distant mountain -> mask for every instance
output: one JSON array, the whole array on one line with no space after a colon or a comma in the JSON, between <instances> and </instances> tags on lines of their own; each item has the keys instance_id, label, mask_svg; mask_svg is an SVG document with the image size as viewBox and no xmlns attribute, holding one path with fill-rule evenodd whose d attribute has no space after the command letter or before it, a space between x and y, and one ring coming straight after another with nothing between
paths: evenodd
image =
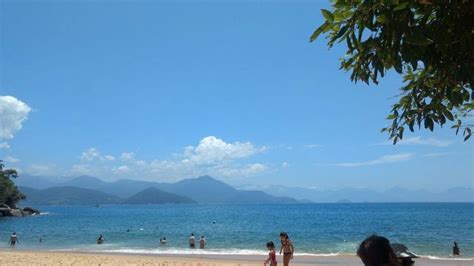
<instances>
[{"instance_id":1,"label":"distant mountain","mask_svg":"<svg viewBox=\"0 0 474 266\"><path fill-rule=\"evenodd\" d=\"M186 196L191 198L199 203L222 204L267 204L278 203L282 204L297 203L297 201L291 198L285 197L276 197L261 191L254 191L238 190L223 182L208 176L201 176L201 177L182 180L176 183L165 183L159 184L159 189L180 195Z\"/></svg>"},{"instance_id":2,"label":"distant mountain","mask_svg":"<svg viewBox=\"0 0 474 266\"><path fill-rule=\"evenodd\" d=\"M230 203L241 204L283 203L297 203L299 202L289 197L277 197L261 191L256 191L238 190L223 182L208 176L202 176L197 178L185 179L175 183L163 183L129 180L120 180L113 182L106 182L98 178L89 176L81 176L71 179L56 186L71 187L72 186L87 189L97 190L123 199L128 198L148 188L154 188L183 197L189 198L198 203L226 204ZM27 182L24 186L28 186Z\"/></svg>"},{"instance_id":3,"label":"distant mountain","mask_svg":"<svg viewBox=\"0 0 474 266\"><path fill-rule=\"evenodd\" d=\"M74 186L83 188L94 189L98 190L123 198L127 198L147 188L152 187L158 187L160 183L142 181L126 180L120 180L113 182L106 182L98 178L90 176L79 176L68 181L60 185L63 186Z\"/></svg>"},{"instance_id":4,"label":"distant mountain","mask_svg":"<svg viewBox=\"0 0 474 266\"><path fill-rule=\"evenodd\" d=\"M61 184L61 186L72 186L85 188L92 189L97 189L99 188L108 186L110 183L103 181L99 178L85 175L83 175L67 181Z\"/></svg>"},{"instance_id":5,"label":"distant mountain","mask_svg":"<svg viewBox=\"0 0 474 266\"><path fill-rule=\"evenodd\" d=\"M160 188L166 191L180 195L187 196L191 198L200 203L228 203L230 198L236 197L239 193L239 191L223 182L217 180L211 177L207 176L201 176L201 177L189 179L182 180L176 183L160 184Z\"/></svg>"},{"instance_id":6,"label":"distant mountain","mask_svg":"<svg viewBox=\"0 0 474 266\"><path fill-rule=\"evenodd\" d=\"M54 187L41 190L25 187L18 187L28 198L22 202L22 205L33 205L31 206L40 205L84 205L107 204L116 204L122 201L120 198L95 190L73 187Z\"/></svg>"},{"instance_id":7,"label":"distant mountain","mask_svg":"<svg viewBox=\"0 0 474 266\"><path fill-rule=\"evenodd\" d=\"M343 200L353 202L474 202L474 189L466 187L457 187L438 192L429 191L424 189L408 189L399 187L395 187L385 190L378 190L359 188L349 188L328 190L294 187L271 186L263 188L262 190L273 195L282 196L293 197L299 200L307 199L314 202L327 203L333 203Z\"/></svg>"},{"instance_id":8,"label":"distant mountain","mask_svg":"<svg viewBox=\"0 0 474 266\"><path fill-rule=\"evenodd\" d=\"M132 196L124 201L123 203L128 204L154 204L175 203L196 203L195 201L189 198L166 192L153 187L150 187Z\"/></svg>"},{"instance_id":9,"label":"distant mountain","mask_svg":"<svg viewBox=\"0 0 474 266\"><path fill-rule=\"evenodd\" d=\"M261 191L248 191L240 190L237 194L231 197L226 199L227 203L246 204L272 204L287 203L285 204L292 203L299 203L298 201L292 198L286 197L276 197Z\"/></svg>"}]
</instances>

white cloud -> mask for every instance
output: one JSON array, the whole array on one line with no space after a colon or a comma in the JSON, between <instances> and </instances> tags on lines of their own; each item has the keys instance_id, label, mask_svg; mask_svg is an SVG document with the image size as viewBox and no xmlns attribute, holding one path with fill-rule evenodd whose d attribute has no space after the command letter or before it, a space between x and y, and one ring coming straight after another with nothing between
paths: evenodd
<instances>
[{"instance_id":1,"label":"white cloud","mask_svg":"<svg viewBox=\"0 0 474 266\"><path fill-rule=\"evenodd\" d=\"M434 138L423 138L419 136L415 136L417 137L411 137L405 138L396 143L398 144L396 145L421 145L439 147L447 147L453 143L453 141L447 140L442 140ZM377 144L375 145L384 145L382 146L388 145L392 145L394 144L390 141L386 142L385 142Z\"/></svg>"},{"instance_id":2,"label":"white cloud","mask_svg":"<svg viewBox=\"0 0 474 266\"><path fill-rule=\"evenodd\" d=\"M57 165L45 164L32 164L28 166L27 166L25 170L25 172L33 175L56 175L61 171L55 166Z\"/></svg>"},{"instance_id":3,"label":"white cloud","mask_svg":"<svg viewBox=\"0 0 474 266\"><path fill-rule=\"evenodd\" d=\"M28 105L12 96L0 96L0 139L12 139L18 130L19 131L22 127L22 123L27 119L31 109ZM2 147L9 144L2 143Z\"/></svg>"},{"instance_id":4,"label":"white cloud","mask_svg":"<svg viewBox=\"0 0 474 266\"><path fill-rule=\"evenodd\" d=\"M130 170L130 168L129 167L125 165L122 165L114 169L114 172L118 174L124 174L129 172Z\"/></svg>"},{"instance_id":5,"label":"white cloud","mask_svg":"<svg viewBox=\"0 0 474 266\"><path fill-rule=\"evenodd\" d=\"M133 152L123 152L120 157L121 159L125 161L129 161L134 160L135 156L135 153Z\"/></svg>"},{"instance_id":6,"label":"white cloud","mask_svg":"<svg viewBox=\"0 0 474 266\"><path fill-rule=\"evenodd\" d=\"M412 137L410 138L403 139L398 143L401 145L423 145L441 147L446 147L452 144L452 141L445 140L441 140L434 138L426 138L424 139L420 137Z\"/></svg>"},{"instance_id":7,"label":"white cloud","mask_svg":"<svg viewBox=\"0 0 474 266\"><path fill-rule=\"evenodd\" d=\"M3 162L10 163L16 163L20 161L18 158L15 158L11 156L6 156L3 160L5 161Z\"/></svg>"},{"instance_id":8,"label":"white cloud","mask_svg":"<svg viewBox=\"0 0 474 266\"><path fill-rule=\"evenodd\" d=\"M114 161L115 159L115 157L111 155L107 155L103 156L103 159L107 161Z\"/></svg>"},{"instance_id":9,"label":"white cloud","mask_svg":"<svg viewBox=\"0 0 474 266\"><path fill-rule=\"evenodd\" d=\"M286 168L290 167L290 164L287 162L283 162L281 165L281 167Z\"/></svg>"},{"instance_id":10,"label":"white cloud","mask_svg":"<svg viewBox=\"0 0 474 266\"><path fill-rule=\"evenodd\" d=\"M210 173L212 175L216 175L220 177L225 177L229 178L236 177L247 177L259 174L268 170L268 166L265 165L260 163L252 163L254 164L250 164L239 167L232 167L220 166L214 167Z\"/></svg>"},{"instance_id":11,"label":"white cloud","mask_svg":"<svg viewBox=\"0 0 474 266\"><path fill-rule=\"evenodd\" d=\"M76 164L74 165L73 165L71 170L71 174L76 175L91 175L96 174L96 170L89 165L85 164Z\"/></svg>"},{"instance_id":12,"label":"white cloud","mask_svg":"<svg viewBox=\"0 0 474 266\"><path fill-rule=\"evenodd\" d=\"M247 161L251 156L266 151L266 146L258 147L249 142L237 142L229 143L221 139L211 136L203 138L196 146L188 146L183 149L181 153L173 153L167 160L155 159L149 161L138 159L135 153L131 152L124 152L118 156L120 161L114 160L118 157L111 155L102 156L97 148L91 148L83 152L80 157L81 163L74 165L69 174L78 175L82 174L95 175L104 178L116 178L127 173L127 178L134 178L153 180L157 179L170 181L192 176L209 175L224 178L239 178L253 176L268 170L269 167L261 163ZM240 161L245 159L245 163Z\"/></svg>"},{"instance_id":13,"label":"white cloud","mask_svg":"<svg viewBox=\"0 0 474 266\"><path fill-rule=\"evenodd\" d=\"M399 162L406 161L412 158L413 158L414 154L412 153L400 153L402 154L386 155L382 156L376 159L368 161L356 162L349 162L333 164L336 166L343 167L352 167L369 166L382 164Z\"/></svg>"},{"instance_id":14,"label":"white cloud","mask_svg":"<svg viewBox=\"0 0 474 266\"><path fill-rule=\"evenodd\" d=\"M308 144L303 147L310 149L314 149L322 147L321 145L315 144Z\"/></svg>"},{"instance_id":15,"label":"white cloud","mask_svg":"<svg viewBox=\"0 0 474 266\"><path fill-rule=\"evenodd\" d=\"M248 142L241 143L241 142L228 143L214 136L208 136L201 140L197 147L189 146L185 148L184 154L186 162L192 162L198 164L212 164L221 161L233 160L248 157L257 153L265 151L267 147L256 148L252 143Z\"/></svg>"},{"instance_id":16,"label":"white cloud","mask_svg":"<svg viewBox=\"0 0 474 266\"><path fill-rule=\"evenodd\" d=\"M93 161L95 159L100 157L100 155L99 151L95 148L89 148L89 149L81 153L80 159L84 161Z\"/></svg>"},{"instance_id":17,"label":"white cloud","mask_svg":"<svg viewBox=\"0 0 474 266\"><path fill-rule=\"evenodd\" d=\"M0 144L0 149L9 149L10 147L10 146L7 142L3 142L1 143Z\"/></svg>"},{"instance_id":18,"label":"white cloud","mask_svg":"<svg viewBox=\"0 0 474 266\"><path fill-rule=\"evenodd\" d=\"M103 161L114 161L115 159L115 157L111 155L102 155L98 149L94 147L92 148L90 148L83 152L81 154L79 158L83 161L89 162L98 160Z\"/></svg>"}]
</instances>

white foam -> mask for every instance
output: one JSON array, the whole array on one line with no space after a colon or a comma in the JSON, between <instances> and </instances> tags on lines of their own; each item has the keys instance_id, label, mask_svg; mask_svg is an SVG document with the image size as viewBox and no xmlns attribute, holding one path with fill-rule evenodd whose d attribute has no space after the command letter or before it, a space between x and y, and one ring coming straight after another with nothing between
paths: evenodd
<instances>
[{"instance_id":1,"label":"white foam","mask_svg":"<svg viewBox=\"0 0 474 266\"><path fill-rule=\"evenodd\" d=\"M454 257L441 257L426 255L428 256L421 256L419 257L426 258L433 260L441 260L458 261L474 261L474 258L470 258Z\"/></svg>"},{"instance_id":2,"label":"white foam","mask_svg":"<svg viewBox=\"0 0 474 266\"><path fill-rule=\"evenodd\" d=\"M147 249L125 248L120 248L118 249L105 249L97 250L97 252L121 253L140 254L148 254L171 255L253 255L264 256L269 253L266 251L255 250L245 249L209 249L205 250L195 249ZM328 257L341 255L341 253L329 253L325 254L307 253L295 253L295 256L311 256Z\"/></svg>"}]
</instances>

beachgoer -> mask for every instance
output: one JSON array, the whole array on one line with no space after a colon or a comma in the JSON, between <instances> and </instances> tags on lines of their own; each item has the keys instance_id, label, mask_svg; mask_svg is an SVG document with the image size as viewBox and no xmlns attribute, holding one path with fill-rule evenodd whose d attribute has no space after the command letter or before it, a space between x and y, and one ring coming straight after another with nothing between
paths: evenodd
<instances>
[{"instance_id":1,"label":"beachgoer","mask_svg":"<svg viewBox=\"0 0 474 266\"><path fill-rule=\"evenodd\" d=\"M454 242L453 251L453 255L460 255L460 250L457 242L455 240Z\"/></svg>"},{"instance_id":2,"label":"beachgoer","mask_svg":"<svg viewBox=\"0 0 474 266\"><path fill-rule=\"evenodd\" d=\"M205 247L206 241L204 236L201 236L201 238L199 242L200 244L200 249L204 249Z\"/></svg>"},{"instance_id":3,"label":"beachgoer","mask_svg":"<svg viewBox=\"0 0 474 266\"><path fill-rule=\"evenodd\" d=\"M105 240L104 236L101 234L100 235L97 240L97 244L102 244Z\"/></svg>"},{"instance_id":4,"label":"beachgoer","mask_svg":"<svg viewBox=\"0 0 474 266\"><path fill-rule=\"evenodd\" d=\"M281 255L283 251L283 262L284 266L288 266L291 259L293 259L294 249L294 247L287 233L285 232L281 232L280 235L281 245L280 252Z\"/></svg>"},{"instance_id":5,"label":"beachgoer","mask_svg":"<svg viewBox=\"0 0 474 266\"><path fill-rule=\"evenodd\" d=\"M13 232L11 236L10 235L9 243L11 247L15 247L15 245L19 242L18 240L18 236L17 238L16 232Z\"/></svg>"},{"instance_id":6,"label":"beachgoer","mask_svg":"<svg viewBox=\"0 0 474 266\"><path fill-rule=\"evenodd\" d=\"M388 266L397 266L398 264L396 256L392 248L388 239L384 237L376 235L372 235L364 240L360 245L357 251L357 254L363 262L365 266L381 266L379 265Z\"/></svg>"},{"instance_id":7,"label":"beachgoer","mask_svg":"<svg viewBox=\"0 0 474 266\"><path fill-rule=\"evenodd\" d=\"M190 248L195 248L195 238L194 233L192 233L189 238L189 244Z\"/></svg>"},{"instance_id":8,"label":"beachgoer","mask_svg":"<svg viewBox=\"0 0 474 266\"><path fill-rule=\"evenodd\" d=\"M164 238L160 239L160 243L161 245L165 245L167 242L167 240L165 236Z\"/></svg>"},{"instance_id":9,"label":"beachgoer","mask_svg":"<svg viewBox=\"0 0 474 266\"><path fill-rule=\"evenodd\" d=\"M270 263L269 266L277 266L276 254L275 247L274 243L271 241L267 243L266 246L269 251L268 257L267 260L264 261L264 265L266 265L269 263Z\"/></svg>"}]
</instances>

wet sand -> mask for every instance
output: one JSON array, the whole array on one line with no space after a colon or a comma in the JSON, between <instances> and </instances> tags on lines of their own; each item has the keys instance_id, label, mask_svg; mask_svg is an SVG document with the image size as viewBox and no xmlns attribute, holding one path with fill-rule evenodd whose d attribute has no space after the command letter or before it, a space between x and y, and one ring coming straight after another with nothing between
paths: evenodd
<instances>
[{"instance_id":1,"label":"wet sand","mask_svg":"<svg viewBox=\"0 0 474 266\"><path fill-rule=\"evenodd\" d=\"M184 256L150 255L97 253L65 252L41 251L0 250L0 265L149 265L172 266L214 266L221 265L226 266L237 265L241 266L254 265L263 265L264 256L224 255L196 255L192 256L188 255ZM291 265L305 266L324 265L362 265L358 257L351 255L338 255L336 256L298 256L292 261ZM415 264L416 266L431 265L461 266L468 265L474 265L474 260L464 259L438 259L418 258ZM281 257L278 257L279 265L281 265Z\"/></svg>"}]
</instances>

